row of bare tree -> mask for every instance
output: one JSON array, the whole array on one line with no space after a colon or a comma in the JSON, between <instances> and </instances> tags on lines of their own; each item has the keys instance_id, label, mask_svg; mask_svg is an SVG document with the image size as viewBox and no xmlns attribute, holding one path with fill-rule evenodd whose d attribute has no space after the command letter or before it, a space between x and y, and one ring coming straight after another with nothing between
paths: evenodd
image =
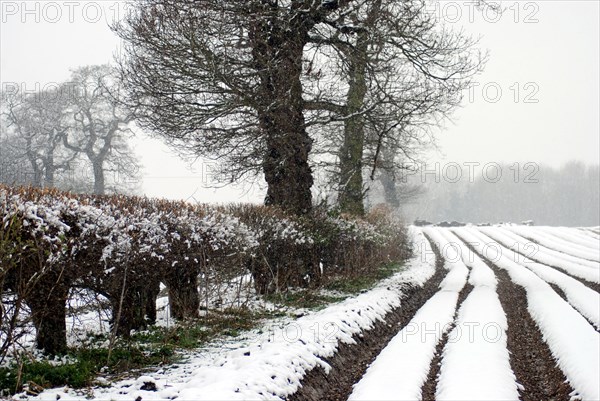
<instances>
[{"instance_id":1,"label":"row of bare tree","mask_svg":"<svg viewBox=\"0 0 600 401\"><path fill-rule=\"evenodd\" d=\"M113 68L103 65L84 67L74 70L68 81L51 85L37 91L27 91L20 85L7 83L3 84L1 116L2 132L0 136L0 182L7 184L29 184L39 187L60 187L75 191L102 194L118 188L124 189L137 178L138 164L127 142L131 132L129 125L133 119L133 112L119 103L122 90Z\"/></svg>"}]
</instances>

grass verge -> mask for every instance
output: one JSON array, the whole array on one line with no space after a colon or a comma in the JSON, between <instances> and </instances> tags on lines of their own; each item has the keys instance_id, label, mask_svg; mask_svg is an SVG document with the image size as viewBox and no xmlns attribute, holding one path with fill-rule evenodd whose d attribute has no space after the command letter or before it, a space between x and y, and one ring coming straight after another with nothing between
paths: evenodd
<instances>
[{"instance_id":1,"label":"grass verge","mask_svg":"<svg viewBox=\"0 0 600 401\"><path fill-rule=\"evenodd\" d=\"M359 275L349 277L344 275L334 276L325 283L321 289L301 289L292 290L281 293L271 294L266 296L267 300L279 306L316 310L321 309L332 303L341 301L364 291L371 289L380 281L402 270L404 265L401 263L389 263L371 272Z\"/></svg>"},{"instance_id":2,"label":"grass verge","mask_svg":"<svg viewBox=\"0 0 600 401\"><path fill-rule=\"evenodd\" d=\"M404 266L402 263L388 263L371 272L364 274L351 277L333 277L324 285L324 289L337 291L353 295L372 288L380 281L390 277L394 274L402 270Z\"/></svg>"},{"instance_id":3,"label":"grass verge","mask_svg":"<svg viewBox=\"0 0 600 401\"><path fill-rule=\"evenodd\" d=\"M0 397L7 396L24 391L29 395L35 395L47 388L67 385L77 389L99 384L95 379L100 373L114 377L136 370L178 362L181 358L181 351L195 349L219 337L236 337L243 331L255 328L266 318L280 316L283 312L258 312L247 309L230 309L217 312L213 311L200 319L181 323L170 327L153 327L145 331L134 333L129 340L119 339L112 350L107 349L108 337L101 335L92 335L85 346L71 349L61 363L54 360L37 360L33 358L23 358L9 366L0 368ZM350 277L344 276L333 277L319 290L293 290L282 293L267 295L266 299L280 306L317 310L334 302L338 302L363 291L369 290L381 280L387 278L403 269L402 263L389 263L367 274Z\"/></svg>"},{"instance_id":4,"label":"grass verge","mask_svg":"<svg viewBox=\"0 0 600 401\"><path fill-rule=\"evenodd\" d=\"M90 336L85 346L70 349L66 355L53 360L40 360L30 357L21 356L21 360L0 368L0 398L24 391L29 395L36 395L44 389L66 385L77 389L99 384L94 381L100 373L114 377L136 370L175 363L181 360L181 351L197 348L219 337L236 337L243 331L257 327L263 319L277 315L269 312L254 312L247 309L229 309L222 311L209 313L200 319L181 323L172 327L152 327L148 330L132 334L130 340L119 340L110 352L106 345L108 338L102 335Z\"/></svg>"}]
</instances>

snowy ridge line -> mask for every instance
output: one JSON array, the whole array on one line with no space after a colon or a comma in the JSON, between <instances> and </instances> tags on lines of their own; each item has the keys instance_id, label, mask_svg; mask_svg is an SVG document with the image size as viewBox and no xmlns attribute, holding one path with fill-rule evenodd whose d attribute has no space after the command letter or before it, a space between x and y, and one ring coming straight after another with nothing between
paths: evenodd
<instances>
[{"instance_id":1,"label":"snowy ridge line","mask_svg":"<svg viewBox=\"0 0 600 401\"><path fill-rule=\"evenodd\" d=\"M505 227L500 227L495 230L491 230L487 227L478 227L483 232L501 232L513 239L513 243L517 241L522 244L533 243L535 252L532 257L537 253L542 252L550 256L564 261L568 263L584 266L596 270L600 270L600 263L592 260L569 254L569 253L556 250L552 247L546 246L538 241L529 239L528 234L523 234L510 230Z\"/></svg>"},{"instance_id":2,"label":"snowy ridge line","mask_svg":"<svg viewBox=\"0 0 600 401\"><path fill-rule=\"evenodd\" d=\"M467 282L470 271L460 258L460 250L456 246L456 245L447 240L438 230L431 228L426 228L423 231L434 243L444 260L444 266L447 268L449 272L440 285L440 291L453 291L459 293Z\"/></svg>"},{"instance_id":3,"label":"snowy ridge line","mask_svg":"<svg viewBox=\"0 0 600 401\"><path fill-rule=\"evenodd\" d=\"M521 227L507 226L503 228L506 228L524 237L530 237L537 240L544 245L551 249L553 249L575 257L592 261L600 262L600 249L591 248L580 243L576 243L549 233L543 230L534 229L528 230Z\"/></svg>"},{"instance_id":4,"label":"snowy ridge line","mask_svg":"<svg viewBox=\"0 0 600 401\"><path fill-rule=\"evenodd\" d=\"M600 252L600 241L594 239L581 233L579 230L573 229L566 227L558 227L540 226L539 229L555 237L577 244L581 245L596 251L596 252Z\"/></svg>"},{"instance_id":5,"label":"snowy ridge line","mask_svg":"<svg viewBox=\"0 0 600 401\"><path fill-rule=\"evenodd\" d=\"M467 271L466 282L458 292L458 297L456 303L452 320L445 330L441 338L436 345L434 356L431 361L427 378L421 389L421 399L437 399L436 394L438 387L438 382L443 352L448 343L450 333L454 333L461 328L457 325L458 311L467 297L471 292L474 287L467 282L471 272L463 262L460 257L460 250L439 232L434 229L432 229L427 232L444 261L444 265L455 271Z\"/></svg>"},{"instance_id":6,"label":"snowy ridge line","mask_svg":"<svg viewBox=\"0 0 600 401\"><path fill-rule=\"evenodd\" d=\"M600 243L597 239L599 235L593 231L586 230L585 232L579 229L572 227L541 226L540 229L549 235L580 246L586 247L590 247L600 253Z\"/></svg>"},{"instance_id":7,"label":"snowy ridge line","mask_svg":"<svg viewBox=\"0 0 600 401\"><path fill-rule=\"evenodd\" d=\"M584 400L600 400L600 389L597 384L600 376L600 334L570 305L565 301L544 281L528 269L516 263L504 254L494 255L494 263L500 268L507 271L512 281L525 289L528 303L527 308L531 316L539 328L545 341L561 369L572 386ZM458 235L469 243L482 255L486 254L485 244L495 242L480 231L470 228L454 229ZM507 249L509 255L514 252Z\"/></svg>"},{"instance_id":8,"label":"snowy ridge line","mask_svg":"<svg viewBox=\"0 0 600 401\"><path fill-rule=\"evenodd\" d=\"M471 269L469 282L474 288L460 307L456 321L456 326L449 335L449 341L444 349L435 399L442 400L519 400L519 395L515 375L511 367L506 334L508 326L507 319L496 292L497 280L491 268L469 250L461 240L448 229L439 229L447 240L459 246L462 262Z\"/></svg>"},{"instance_id":9,"label":"snowy ridge line","mask_svg":"<svg viewBox=\"0 0 600 401\"><path fill-rule=\"evenodd\" d=\"M600 228L596 227L578 227L578 232L583 234L587 237L591 238L595 240L600 240Z\"/></svg>"},{"instance_id":10,"label":"snowy ridge line","mask_svg":"<svg viewBox=\"0 0 600 401\"><path fill-rule=\"evenodd\" d=\"M244 400L249 399L280 400L296 392L305 373L319 365L327 371L331 368L324 360L335 353L339 343L354 343L353 336L371 328L376 321L382 321L387 313L401 304L402 288L408 284L422 286L435 272L435 257L429 244L421 232L411 229L410 233L416 254L406 265L406 269L383 281L370 291L295 320L280 320L272 323L267 333L251 332L248 339L232 344L236 348L223 350L217 344L204 352L197 352L186 362L168 371L162 370L139 377L114 383L110 388L94 388L92 399L133 400L140 396L144 401L169 399L186 400ZM43 391L37 399L83 400L90 399L89 394L80 394L73 390L65 391L61 388ZM140 390L145 382L155 383L157 391Z\"/></svg>"},{"instance_id":11,"label":"snowy ridge line","mask_svg":"<svg viewBox=\"0 0 600 401\"><path fill-rule=\"evenodd\" d=\"M519 262L520 265L529 269L546 282L558 286L564 293L569 303L583 315L596 329L600 329L600 294L589 288L579 281L547 265L541 264L524 256ZM508 250L509 244L513 242L513 239L499 230L487 233L487 235L502 247L503 252Z\"/></svg>"},{"instance_id":12,"label":"snowy ridge line","mask_svg":"<svg viewBox=\"0 0 600 401\"><path fill-rule=\"evenodd\" d=\"M449 271L440 285L440 290L421 307L412 319L388 344L371 365L361 380L356 385L348 401L365 400L377 400L420 399L422 387L426 380L430 369L430 364L435 354L437 345L454 320L459 293L465 285L469 272L465 265L454 263L448 263L445 259L444 264L448 266ZM437 234L433 233L430 237L433 241L437 241ZM431 234L428 229L427 235Z\"/></svg>"},{"instance_id":13,"label":"snowy ridge line","mask_svg":"<svg viewBox=\"0 0 600 401\"><path fill-rule=\"evenodd\" d=\"M524 238L533 240L543 246L550 249L572 257L578 258L577 263L588 265L592 267L600 268L600 253L590 249L590 248L573 243L551 235L539 230L513 226L504 226L503 229L513 232Z\"/></svg>"},{"instance_id":14,"label":"snowy ridge line","mask_svg":"<svg viewBox=\"0 0 600 401\"><path fill-rule=\"evenodd\" d=\"M544 226L541 228L548 232L552 235L569 241L577 243L581 245L585 244L595 250L600 252L600 241L598 238L600 235L597 229L592 229L591 231L587 231L588 235L581 231L581 230L570 227L558 227Z\"/></svg>"},{"instance_id":15,"label":"snowy ridge line","mask_svg":"<svg viewBox=\"0 0 600 401\"><path fill-rule=\"evenodd\" d=\"M513 261L519 261L525 258L554 267L562 269L568 273L579 278L584 279L595 284L600 284L600 270L568 261L557 257L552 254L547 252L544 247L538 245L534 245L525 239L509 231L503 231L504 235L511 239L512 243L507 243L505 246L511 250L510 255L515 258ZM490 229L487 227L477 227L478 231L487 236L494 236L499 235L500 231L498 228Z\"/></svg>"},{"instance_id":16,"label":"snowy ridge line","mask_svg":"<svg viewBox=\"0 0 600 401\"><path fill-rule=\"evenodd\" d=\"M550 281L546 280L546 281L557 294L572 306L579 311L582 316L583 317L587 320L590 325L595 328L598 333L600 333L600 330L597 323L596 323L591 319L586 316L585 312L581 310L578 306L573 303L565 293L565 291L558 285Z\"/></svg>"},{"instance_id":17,"label":"snowy ridge line","mask_svg":"<svg viewBox=\"0 0 600 401\"><path fill-rule=\"evenodd\" d=\"M558 366L540 330L525 308L528 303L526 290L522 287L513 283L508 272L491 262L487 261L488 266L492 269L497 279L497 292L499 300L507 318L508 328L507 333L507 346L509 350L511 367L515 373L520 396L524 399L533 400L544 400L548 399L571 400L571 395L576 393L568 383L566 378ZM463 239L470 251L484 259L484 255L478 255L477 251L467 240Z\"/></svg>"}]
</instances>

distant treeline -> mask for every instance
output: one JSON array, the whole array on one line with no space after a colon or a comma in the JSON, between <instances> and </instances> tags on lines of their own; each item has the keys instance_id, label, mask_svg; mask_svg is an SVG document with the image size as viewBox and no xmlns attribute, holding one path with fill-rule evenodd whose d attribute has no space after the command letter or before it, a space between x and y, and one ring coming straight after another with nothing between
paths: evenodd
<instances>
[{"instance_id":1,"label":"distant treeline","mask_svg":"<svg viewBox=\"0 0 600 401\"><path fill-rule=\"evenodd\" d=\"M559 168L531 163L524 164L502 165L492 163L474 168L470 171L467 165L462 166L462 176L457 180L457 164L450 166L428 167L425 173L421 172L410 176L407 180L410 184L423 186L420 194L401 208L407 218L412 220L419 218L434 222L448 220L453 220L476 223L519 222L532 219L536 225L595 226L600 225L600 169L598 165L589 165L579 162L570 162Z\"/></svg>"}]
</instances>

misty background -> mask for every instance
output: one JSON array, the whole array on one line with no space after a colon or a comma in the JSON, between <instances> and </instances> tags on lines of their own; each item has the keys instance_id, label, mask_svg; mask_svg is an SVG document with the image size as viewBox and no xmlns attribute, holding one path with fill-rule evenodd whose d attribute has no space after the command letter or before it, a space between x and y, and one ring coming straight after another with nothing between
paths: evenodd
<instances>
[{"instance_id":1,"label":"misty background","mask_svg":"<svg viewBox=\"0 0 600 401\"><path fill-rule=\"evenodd\" d=\"M432 11L447 23L481 38L480 46L490 50L490 59L476 83L465 95L462 107L434 133L437 147L422 154L422 160L403 176L399 176L399 209L409 221L418 218L434 221L456 220L474 223L533 220L538 224L586 226L599 224L599 161L600 157L599 94L599 3L587 1L501 2L505 10L501 16L474 9L462 2L432 2ZM70 79L71 70L80 66L110 63L120 51L120 42L108 26L128 11L125 2L23 2L1 1L0 6L0 79L1 85L16 84L25 91L39 90ZM138 181L126 186L127 191L149 196L203 202L262 202L265 190L262 180L219 187L214 179L215 164L208 160L183 159L160 140L133 127L134 134L128 144L139 161ZM386 201L379 181L367 182L370 206ZM314 189L317 199L327 199L331 194L326 182L318 182ZM71 171L62 179L85 179L89 172L75 168L80 177ZM25 168L12 165L12 177ZM113 182L121 179L117 172L112 177ZM457 166L462 166L458 180Z\"/></svg>"}]
</instances>

